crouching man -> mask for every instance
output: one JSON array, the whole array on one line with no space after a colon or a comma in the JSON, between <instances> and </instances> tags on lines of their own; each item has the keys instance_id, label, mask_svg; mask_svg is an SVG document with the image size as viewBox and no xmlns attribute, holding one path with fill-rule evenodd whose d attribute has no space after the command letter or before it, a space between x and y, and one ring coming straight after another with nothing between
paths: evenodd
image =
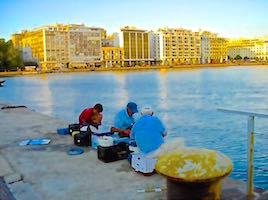
<instances>
[{"instance_id":1,"label":"crouching man","mask_svg":"<svg viewBox=\"0 0 268 200\"><path fill-rule=\"evenodd\" d=\"M102 118L102 114L101 113L103 110L103 106L101 104L97 104L92 108L87 108L83 110L79 116L79 122L80 128L84 126L92 125L93 126L97 128L101 125Z\"/></svg>"},{"instance_id":2,"label":"crouching man","mask_svg":"<svg viewBox=\"0 0 268 200\"><path fill-rule=\"evenodd\" d=\"M135 140L138 148L140 152L151 158L156 158L160 155L184 146L183 140L179 138L180 139L175 139L171 141L167 142L164 141L164 137L166 137L167 133L165 128L163 124L160 119L155 116L153 116L154 113L151 107L152 106L144 106L141 111L141 118L136 122L131 130L130 137L130 138Z\"/></svg>"},{"instance_id":3,"label":"crouching man","mask_svg":"<svg viewBox=\"0 0 268 200\"><path fill-rule=\"evenodd\" d=\"M138 112L137 108L137 104L133 102L129 102L126 107L117 113L114 119L114 124L111 128L110 130L112 133L116 132L118 133L120 137L129 137L131 130L132 127L134 123L134 119L133 115Z\"/></svg>"}]
</instances>

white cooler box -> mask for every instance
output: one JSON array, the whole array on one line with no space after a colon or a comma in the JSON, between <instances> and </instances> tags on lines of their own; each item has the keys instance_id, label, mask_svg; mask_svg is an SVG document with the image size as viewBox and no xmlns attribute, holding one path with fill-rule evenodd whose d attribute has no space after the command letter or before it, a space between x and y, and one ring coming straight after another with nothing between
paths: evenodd
<instances>
[{"instance_id":1,"label":"white cooler box","mask_svg":"<svg viewBox=\"0 0 268 200\"><path fill-rule=\"evenodd\" d=\"M152 158L148 158L143 154L137 153L139 154L132 154L131 163L133 169L138 172L145 173L152 173L154 170L157 159Z\"/></svg>"}]
</instances>

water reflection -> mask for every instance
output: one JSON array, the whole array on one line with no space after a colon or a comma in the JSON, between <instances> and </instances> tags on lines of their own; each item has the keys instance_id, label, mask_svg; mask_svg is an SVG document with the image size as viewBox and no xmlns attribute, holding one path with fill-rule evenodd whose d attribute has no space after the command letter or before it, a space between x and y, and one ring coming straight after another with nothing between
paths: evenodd
<instances>
[{"instance_id":1,"label":"water reflection","mask_svg":"<svg viewBox=\"0 0 268 200\"><path fill-rule=\"evenodd\" d=\"M50 86L50 81L48 80L49 78L47 74L42 74L36 79L37 78L31 79L26 79L30 81L30 84L37 84L34 82L38 82L39 83L39 87L38 90L34 93L30 93L30 96L27 98L29 98L34 102L38 105L36 106L42 107L43 109L43 113L49 115L53 116L53 111L52 106L53 104L51 91ZM39 81L40 80L42 81Z\"/></svg>"},{"instance_id":2,"label":"water reflection","mask_svg":"<svg viewBox=\"0 0 268 200\"><path fill-rule=\"evenodd\" d=\"M167 124L168 120L168 116L169 104L167 102L167 92L166 75L166 71L160 70L160 72L158 74L158 91L159 89L158 104L159 108L161 111L161 116L164 124Z\"/></svg>"},{"instance_id":3,"label":"water reflection","mask_svg":"<svg viewBox=\"0 0 268 200\"><path fill-rule=\"evenodd\" d=\"M114 79L116 80L117 84L116 94L115 95L117 99L116 104L113 104L119 109L125 107L126 104L129 100L128 94L128 90L126 88L126 74L124 73L118 72L120 73L114 73Z\"/></svg>"}]
</instances>

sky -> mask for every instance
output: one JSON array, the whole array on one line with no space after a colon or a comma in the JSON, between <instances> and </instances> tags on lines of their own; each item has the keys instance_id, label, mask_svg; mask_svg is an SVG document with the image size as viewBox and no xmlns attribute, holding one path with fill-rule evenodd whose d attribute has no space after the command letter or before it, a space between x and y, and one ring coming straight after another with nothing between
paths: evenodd
<instances>
[{"instance_id":1,"label":"sky","mask_svg":"<svg viewBox=\"0 0 268 200\"><path fill-rule=\"evenodd\" d=\"M256 37L268 35L268 0L0 0L0 38L9 39L12 33L16 33L23 29L30 30L36 27L57 23L61 23L65 24L70 23L83 23L88 26L92 26L105 28L109 34L120 31L120 27L128 25L149 30L154 30L166 26L173 28L180 27L197 31L199 28L215 32L224 37Z\"/></svg>"}]
</instances>

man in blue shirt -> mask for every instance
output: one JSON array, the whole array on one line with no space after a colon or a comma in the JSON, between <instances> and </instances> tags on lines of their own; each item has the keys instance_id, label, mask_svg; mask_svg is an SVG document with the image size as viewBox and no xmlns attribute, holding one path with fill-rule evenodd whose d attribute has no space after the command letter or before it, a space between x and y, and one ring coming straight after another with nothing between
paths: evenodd
<instances>
[{"instance_id":1,"label":"man in blue shirt","mask_svg":"<svg viewBox=\"0 0 268 200\"><path fill-rule=\"evenodd\" d=\"M111 127L111 133L118 132L120 137L129 136L130 132L131 129L134 123L133 113L134 114L138 112L137 108L137 104L133 102L129 102L126 107L117 113L114 119L114 123L113 127Z\"/></svg>"},{"instance_id":2,"label":"man in blue shirt","mask_svg":"<svg viewBox=\"0 0 268 200\"><path fill-rule=\"evenodd\" d=\"M135 123L131 131L130 138L135 140L137 145L137 146L141 152L145 154L149 154L157 150L164 142L164 138L167 134L167 133L164 126L160 120L155 116L153 116L153 112L150 106L144 106L141 113L142 114L141 118Z\"/></svg>"}]
</instances>

